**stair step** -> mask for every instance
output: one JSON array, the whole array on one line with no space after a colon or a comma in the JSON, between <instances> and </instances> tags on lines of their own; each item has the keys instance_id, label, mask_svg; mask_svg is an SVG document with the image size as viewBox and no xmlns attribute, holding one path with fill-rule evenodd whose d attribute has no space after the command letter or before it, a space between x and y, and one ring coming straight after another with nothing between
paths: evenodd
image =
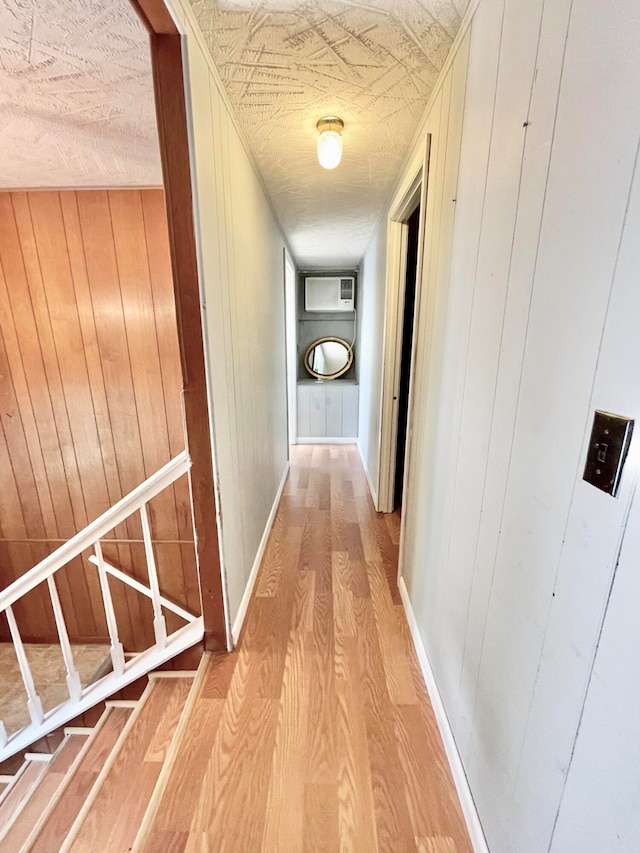
<instances>
[{"instance_id":1,"label":"stair step","mask_svg":"<svg viewBox=\"0 0 640 853\"><path fill-rule=\"evenodd\" d=\"M31 850L38 853L58 853L87 797L132 714L132 710L128 708L109 708L104 713L78 758L76 766L71 768L62 787L58 790L55 802L51 804L24 851Z\"/></svg>"},{"instance_id":2,"label":"stair step","mask_svg":"<svg viewBox=\"0 0 640 853\"><path fill-rule=\"evenodd\" d=\"M66 737L61 746L51 761L46 763L44 772L15 821L1 840L0 847L9 851L20 851L34 829L41 816L63 783L67 773L83 747L87 741L86 736L73 735Z\"/></svg>"},{"instance_id":3,"label":"stair step","mask_svg":"<svg viewBox=\"0 0 640 853\"><path fill-rule=\"evenodd\" d=\"M193 673L188 673L183 677L160 678L152 680L151 685L133 716L70 832L63 851L74 851L99 850L103 853L121 853L131 848L151 798L193 682ZM45 853L46 848L36 847L38 853Z\"/></svg>"},{"instance_id":4,"label":"stair step","mask_svg":"<svg viewBox=\"0 0 640 853\"><path fill-rule=\"evenodd\" d=\"M3 849L2 839L4 835L25 806L41 778L47 772L47 763L40 761L27 761L23 769L16 778L0 805L0 843Z\"/></svg>"}]
</instances>

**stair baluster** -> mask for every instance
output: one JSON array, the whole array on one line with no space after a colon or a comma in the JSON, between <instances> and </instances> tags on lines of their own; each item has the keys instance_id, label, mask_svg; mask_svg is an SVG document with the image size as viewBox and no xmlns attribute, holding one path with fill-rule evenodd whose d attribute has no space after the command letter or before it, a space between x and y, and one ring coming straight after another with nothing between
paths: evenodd
<instances>
[{"instance_id":1,"label":"stair baluster","mask_svg":"<svg viewBox=\"0 0 640 853\"><path fill-rule=\"evenodd\" d=\"M44 718L44 714L40 698L37 693L28 661L12 607L7 606L5 611L22 678L28 698L27 703L30 718L33 725L37 727L42 724Z\"/></svg>"}]
</instances>

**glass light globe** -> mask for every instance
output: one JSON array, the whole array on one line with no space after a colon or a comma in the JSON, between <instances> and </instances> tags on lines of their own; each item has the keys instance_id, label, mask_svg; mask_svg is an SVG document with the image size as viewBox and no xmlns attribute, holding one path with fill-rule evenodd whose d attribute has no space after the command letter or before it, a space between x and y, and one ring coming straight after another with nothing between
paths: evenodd
<instances>
[{"instance_id":1,"label":"glass light globe","mask_svg":"<svg viewBox=\"0 0 640 853\"><path fill-rule=\"evenodd\" d=\"M326 169L334 169L340 163L342 155L342 138L339 132L332 130L326 130L319 134L317 142L317 153L319 162L322 167Z\"/></svg>"}]
</instances>

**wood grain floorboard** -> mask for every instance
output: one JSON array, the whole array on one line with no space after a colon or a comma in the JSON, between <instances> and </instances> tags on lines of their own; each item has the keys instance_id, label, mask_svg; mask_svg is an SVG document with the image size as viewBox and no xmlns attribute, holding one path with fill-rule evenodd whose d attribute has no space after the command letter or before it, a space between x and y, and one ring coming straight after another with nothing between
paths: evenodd
<instances>
[{"instance_id":1,"label":"wood grain floorboard","mask_svg":"<svg viewBox=\"0 0 640 853\"><path fill-rule=\"evenodd\" d=\"M26 768L7 795L0 808L0 834L4 831L11 823L30 798L33 790L46 769L42 762L30 762ZM0 841L0 850L4 848Z\"/></svg>"},{"instance_id":2,"label":"wood grain floorboard","mask_svg":"<svg viewBox=\"0 0 640 853\"><path fill-rule=\"evenodd\" d=\"M70 848L75 853L98 849L104 853L121 853L131 848L155 786L167 751L193 681L189 678L159 679L155 684L139 715L128 732L122 748L118 753Z\"/></svg>"},{"instance_id":3,"label":"wood grain floorboard","mask_svg":"<svg viewBox=\"0 0 640 853\"><path fill-rule=\"evenodd\" d=\"M54 809L44 823L31 848L39 853L58 853L63 842L102 767L124 727L131 713L131 708L113 708L108 711L105 722L95 734L87 752L81 759Z\"/></svg>"},{"instance_id":4,"label":"wood grain floorboard","mask_svg":"<svg viewBox=\"0 0 640 853\"><path fill-rule=\"evenodd\" d=\"M86 736L75 735L68 738L57 754L48 765L46 772L13 825L0 843L0 849L8 851L19 851L33 830L40 816L62 784L69 768L86 742Z\"/></svg>"},{"instance_id":5,"label":"wood grain floorboard","mask_svg":"<svg viewBox=\"0 0 640 853\"><path fill-rule=\"evenodd\" d=\"M356 447L302 446L293 448L291 468L237 649L225 659L212 658L192 713L192 720L143 850L147 853L299 853L303 851L359 853L470 853L471 847L436 723L409 634L396 583L400 517L379 516L374 510Z\"/></svg>"}]
</instances>

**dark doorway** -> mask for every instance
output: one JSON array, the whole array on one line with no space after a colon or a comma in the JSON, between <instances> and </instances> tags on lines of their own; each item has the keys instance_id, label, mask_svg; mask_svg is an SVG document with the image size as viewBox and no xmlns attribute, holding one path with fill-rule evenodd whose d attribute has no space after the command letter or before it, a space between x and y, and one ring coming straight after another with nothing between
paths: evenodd
<instances>
[{"instance_id":1,"label":"dark doorway","mask_svg":"<svg viewBox=\"0 0 640 853\"><path fill-rule=\"evenodd\" d=\"M420 204L407 221L407 253L402 335L400 375L398 402L398 416L394 494L394 510L402 505L402 499L406 443L411 361L417 272L419 223L420 215Z\"/></svg>"}]
</instances>

